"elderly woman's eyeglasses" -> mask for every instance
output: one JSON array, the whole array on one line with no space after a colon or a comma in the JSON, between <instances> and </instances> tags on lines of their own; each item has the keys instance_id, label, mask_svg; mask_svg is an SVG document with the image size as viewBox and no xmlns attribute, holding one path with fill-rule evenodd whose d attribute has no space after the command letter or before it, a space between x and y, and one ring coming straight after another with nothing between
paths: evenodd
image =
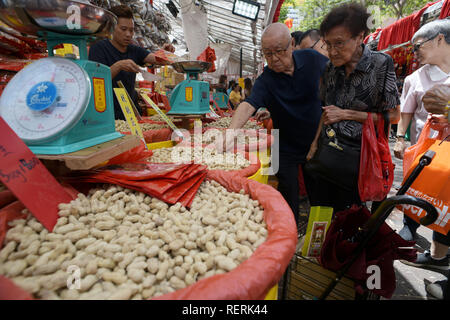
<instances>
[{"instance_id":1,"label":"elderly woman's eyeglasses","mask_svg":"<svg viewBox=\"0 0 450 320\"><path fill-rule=\"evenodd\" d=\"M414 53L420 50L422 45L429 41L433 40L435 38L430 38L420 43L414 44L413 47L413 51Z\"/></svg>"},{"instance_id":2,"label":"elderly woman's eyeglasses","mask_svg":"<svg viewBox=\"0 0 450 320\"><path fill-rule=\"evenodd\" d=\"M350 38L344 41L338 41L333 44L327 41L325 41L321 48L328 51L331 51L333 47L337 50L339 50L343 49L346 44L353 38Z\"/></svg>"},{"instance_id":3,"label":"elderly woman's eyeglasses","mask_svg":"<svg viewBox=\"0 0 450 320\"><path fill-rule=\"evenodd\" d=\"M274 52L266 51L263 50L262 52L263 56L267 59L271 59L275 54L278 58L279 57L286 52L291 44L291 42L290 40L286 48L284 49L275 50Z\"/></svg>"}]
</instances>

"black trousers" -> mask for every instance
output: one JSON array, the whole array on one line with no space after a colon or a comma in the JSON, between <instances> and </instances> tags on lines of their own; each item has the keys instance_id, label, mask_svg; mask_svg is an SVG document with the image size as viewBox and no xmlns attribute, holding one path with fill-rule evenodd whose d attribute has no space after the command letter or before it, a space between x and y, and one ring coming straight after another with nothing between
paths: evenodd
<instances>
[{"instance_id":1,"label":"black trousers","mask_svg":"<svg viewBox=\"0 0 450 320\"><path fill-rule=\"evenodd\" d=\"M278 182L278 190L282 195L290 207L294 214L294 218L298 227L299 211L299 207L300 203L299 198L299 184L298 180L299 170L299 166L303 166L304 162L304 157L289 153L284 153L280 152L279 159L279 169L276 175Z\"/></svg>"},{"instance_id":2,"label":"black trousers","mask_svg":"<svg viewBox=\"0 0 450 320\"><path fill-rule=\"evenodd\" d=\"M322 178L314 172L306 170L304 170L304 174L305 184L311 206L326 206L334 208L334 213L344 210L354 204L361 205L361 201L359 197L358 189L347 191L329 181Z\"/></svg>"},{"instance_id":3,"label":"black trousers","mask_svg":"<svg viewBox=\"0 0 450 320\"><path fill-rule=\"evenodd\" d=\"M444 245L449 246L450 246L450 232L445 235L442 234L435 231L433 231L432 238L432 240ZM419 223L418 223L414 220L410 218L405 214L404 217L403 222L410 230L413 235L417 232L416 231L420 225Z\"/></svg>"}]
</instances>

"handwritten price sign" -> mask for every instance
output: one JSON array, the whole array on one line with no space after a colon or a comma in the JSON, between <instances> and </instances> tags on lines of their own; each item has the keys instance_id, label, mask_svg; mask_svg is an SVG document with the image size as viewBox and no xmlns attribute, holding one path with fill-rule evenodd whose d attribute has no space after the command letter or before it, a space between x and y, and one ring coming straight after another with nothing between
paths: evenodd
<instances>
[{"instance_id":1,"label":"handwritten price sign","mask_svg":"<svg viewBox=\"0 0 450 320\"><path fill-rule=\"evenodd\" d=\"M72 198L18 136L14 132L0 116L0 179L7 187L43 225L47 230L52 231L58 219L58 203L69 203Z\"/></svg>"}]
</instances>

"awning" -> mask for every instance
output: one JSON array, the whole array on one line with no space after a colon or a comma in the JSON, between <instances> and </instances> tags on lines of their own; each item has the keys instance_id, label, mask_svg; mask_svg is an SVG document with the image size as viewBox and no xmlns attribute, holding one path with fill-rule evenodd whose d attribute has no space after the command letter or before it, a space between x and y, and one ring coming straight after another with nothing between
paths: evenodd
<instances>
[{"instance_id":1,"label":"awning","mask_svg":"<svg viewBox=\"0 0 450 320\"><path fill-rule=\"evenodd\" d=\"M256 0L261 6L257 20L253 21L233 14L232 11L234 0L192 0L191 6L193 4L203 5L206 10L208 25L208 40L210 44L219 43L226 43L231 45L231 51L230 60L236 61L240 61L240 52L242 47L243 71L251 73L257 73L258 64L262 61L260 50L260 43L262 32L266 26L273 21L279 4L285 0ZM186 47L181 16L184 8L180 5L185 1L176 0L172 0L179 12L176 18L174 17L166 6L167 0L153 0L153 6L161 11L171 22L172 30L170 34L182 46Z\"/></svg>"}]
</instances>

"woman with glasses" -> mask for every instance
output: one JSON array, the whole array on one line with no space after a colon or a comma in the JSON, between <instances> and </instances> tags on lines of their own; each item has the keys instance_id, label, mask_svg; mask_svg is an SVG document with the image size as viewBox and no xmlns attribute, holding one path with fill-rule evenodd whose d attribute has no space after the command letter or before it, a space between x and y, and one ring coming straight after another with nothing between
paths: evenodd
<instances>
[{"instance_id":1,"label":"woman with glasses","mask_svg":"<svg viewBox=\"0 0 450 320\"><path fill-rule=\"evenodd\" d=\"M437 20L429 23L420 28L412 38L413 50L420 63L424 66L413 73L405 79L401 100L401 115L397 130L397 140L394 150L394 154L398 159L403 159L404 152L407 146L404 138L407 128L411 123L410 134L411 145L416 144L421 131L428 117L428 113L425 109L422 102L422 98L427 90L438 84L448 83L450 76L450 20Z\"/></svg>"},{"instance_id":2,"label":"woman with glasses","mask_svg":"<svg viewBox=\"0 0 450 320\"><path fill-rule=\"evenodd\" d=\"M313 161L305 166L305 180L311 205L316 206L320 205L333 207L336 212L344 209L354 204L361 204L358 191L359 154L360 152L363 123L371 113L375 123L379 116L390 122L397 121L399 116L398 108L399 100L393 62L391 57L383 53L373 52L362 43L368 31L367 23L369 19L369 15L364 7L358 4L352 3L341 5L333 9L325 18L320 27L320 32L324 41L324 46L327 50L330 61L322 77L320 87L320 95L323 105L323 112L317 133L307 156L309 162L318 151L319 141L331 140L337 149L342 145L346 145L353 150L351 162L346 160L336 161L335 166L325 174L312 165ZM342 176L342 180L346 183L346 189L336 178L342 171L343 166L347 166L352 162L357 168L349 170L353 174Z\"/></svg>"},{"instance_id":3,"label":"woman with glasses","mask_svg":"<svg viewBox=\"0 0 450 320\"><path fill-rule=\"evenodd\" d=\"M404 137L407 128L411 122L411 145L416 144L423 128L429 116L429 112L437 111L439 104L429 102L433 94L440 93L441 99L444 92L448 92L448 86L450 86L450 20L437 20L426 24L417 31L412 39L413 49L419 60L424 66L419 69L406 78L403 93L401 99L401 117L397 131L397 140L394 150L395 157L402 159L406 148ZM441 234L433 231L432 243L430 249L418 255L416 262L404 262L415 267L442 270L447 270L449 266L449 259L447 252L450 245L450 236ZM399 233L405 240L413 240L420 225L405 215L403 220L404 226ZM442 108L440 113L444 113L449 100L440 103Z\"/></svg>"}]
</instances>

